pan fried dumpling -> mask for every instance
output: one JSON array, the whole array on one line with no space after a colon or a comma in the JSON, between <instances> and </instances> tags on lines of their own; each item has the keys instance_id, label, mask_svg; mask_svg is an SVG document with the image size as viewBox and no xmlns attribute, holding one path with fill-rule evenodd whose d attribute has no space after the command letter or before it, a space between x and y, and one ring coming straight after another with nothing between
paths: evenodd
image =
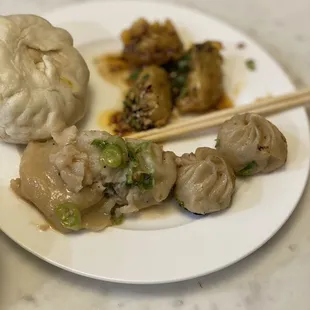
<instances>
[{"instance_id":1,"label":"pan fried dumpling","mask_svg":"<svg viewBox=\"0 0 310 310\"><path fill-rule=\"evenodd\" d=\"M155 66L148 66L142 70L132 88L128 92L124 101L124 122L137 131L146 130L155 127L161 127L167 123L172 113L171 87L166 71L159 67Z\"/></svg>"},{"instance_id":2,"label":"pan fried dumpling","mask_svg":"<svg viewBox=\"0 0 310 310\"><path fill-rule=\"evenodd\" d=\"M179 204L190 212L201 215L223 210L230 207L235 187L235 176L233 171L231 168L215 149L204 147L196 149L195 153L185 154L178 158L177 157L178 173L174 195Z\"/></svg>"},{"instance_id":3,"label":"pan fried dumpling","mask_svg":"<svg viewBox=\"0 0 310 310\"><path fill-rule=\"evenodd\" d=\"M236 173L237 175L246 176L254 175L258 173L268 173L280 168L286 163L288 150L287 149L287 140L277 127L260 115L251 113L237 115L222 124L218 134L216 149L225 157Z\"/></svg>"},{"instance_id":4,"label":"pan fried dumpling","mask_svg":"<svg viewBox=\"0 0 310 310\"><path fill-rule=\"evenodd\" d=\"M51 132L60 131L76 123L84 116L86 109L85 97L89 78L89 71L83 58L73 46L73 40L71 36L66 30L52 26L49 22L39 16L31 15L11 15L9 16L0 16L0 140L11 143L24 144L34 140L45 140L51 137Z\"/></svg>"},{"instance_id":5,"label":"pan fried dumpling","mask_svg":"<svg viewBox=\"0 0 310 310\"><path fill-rule=\"evenodd\" d=\"M177 64L177 70L169 75L171 76L175 76L172 81L174 95L177 95L176 104L177 109L183 114L192 112L197 113L205 112L215 107L220 101L224 94L222 66L222 57L220 53L221 45L217 42L207 41L200 44L193 45L189 51Z\"/></svg>"}]
</instances>

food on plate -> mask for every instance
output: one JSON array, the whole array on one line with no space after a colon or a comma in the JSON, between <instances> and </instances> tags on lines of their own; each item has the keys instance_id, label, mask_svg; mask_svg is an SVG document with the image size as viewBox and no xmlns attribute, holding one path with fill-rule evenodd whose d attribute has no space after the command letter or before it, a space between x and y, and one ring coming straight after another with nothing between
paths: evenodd
<instances>
[{"instance_id":1,"label":"food on plate","mask_svg":"<svg viewBox=\"0 0 310 310\"><path fill-rule=\"evenodd\" d=\"M8 16L0 16L0 53L1 57L0 74L0 140L12 143L25 144L33 140L44 140L50 138L52 131L62 130L68 126L73 125L84 116L86 109L85 97L89 78L89 71L85 62L80 54L73 46L73 40L71 36L66 30L54 27L47 21L39 16L31 15L12 15Z\"/></svg>"},{"instance_id":2,"label":"food on plate","mask_svg":"<svg viewBox=\"0 0 310 310\"><path fill-rule=\"evenodd\" d=\"M247 59L245 63L247 68L251 71L255 71L256 69L256 64L254 60L252 59Z\"/></svg>"},{"instance_id":3,"label":"food on plate","mask_svg":"<svg viewBox=\"0 0 310 310\"><path fill-rule=\"evenodd\" d=\"M147 66L138 75L136 81L129 90L123 102L124 107L117 124L118 131L140 131L155 127L161 127L167 123L172 113L172 104L170 84L166 71L160 67L154 66Z\"/></svg>"},{"instance_id":4,"label":"food on plate","mask_svg":"<svg viewBox=\"0 0 310 310\"><path fill-rule=\"evenodd\" d=\"M224 95L222 65L222 58L220 54L221 44L218 42L207 41L203 43L193 45L188 52L183 55L183 57L174 63L167 66L167 70L170 72L170 76L172 83L172 89L177 109L182 113L197 112L205 112L216 107Z\"/></svg>"},{"instance_id":5,"label":"food on plate","mask_svg":"<svg viewBox=\"0 0 310 310\"><path fill-rule=\"evenodd\" d=\"M133 23L130 28L127 29L122 32L121 37L123 44L124 44L123 55L131 65L139 67L142 66L155 64L156 65L161 65L173 60L175 60L181 57L183 52L183 44L172 22L168 19L162 23L158 22L150 23L143 18L140 18Z\"/></svg>"},{"instance_id":6,"label":"food on plate","mask_svg":"<svg viewBox=\"0 0 310 310\"><path fill-rule=\"evenodd\" d=\"M201 147L196 150L195 153L185 154L180 157L176 160L178 167L178 173L174 193L174 195L180 206L193 213L202 215L219 211L226 209L230 207L235 187L235 175L232 168L228 164L224 158L216 150L206 147Z\"/></svg>"},{"instance_id":7,"label":"food on plate","mask_svg":"<svg viewBox=\"0 0 310 310\"><path fill-rule=\"evenodd\" d=\"M163 126L167 124L173 111L174 107L183 114L191 112L204 112L213 109L219 109L231 107L231 103L228 98L224 93L223 86L223 80L221 64L222 60L219 50L221 49L220 43L207 41L207 42L195 45L178 60L165 65L161 68L154 65L136 69L132 71L129 77L129 82L131 86L124 101L123 111L113 115L110 122L113 126L114 132L121 135L133 131L141 131Z\"/></svg>"},{"instance_id":8,"label":"food on plate","mask_svg":"<svg viewBox=\"0 0 310 310\"><path fill-rule=\"evenodd\" d=\"M121 88L127 87L130 68L129 64L121 54L115 54L104 54L94 58L94 64L95 64L99 74L106 80L115 85Z\"/></svg>"},{"instance_id":9,"label":"food on plate","mask_svg":"<svg viewBox=\"0 0 310 310\"><path fill-rule=\"evenodd\" d=\"M237 175L244 176L250 176L259 173L268 173L280 168L286 163L288 150L286 139L277 127L260 115L252 113L247 113L236 115L221 125L217 139L216 148L227 160L233 168Z\"/></svg>"},{"instance_id":10,"label":"food on plate","mask_svg":"<svg viewBox=\"0 0 310 310\"><path fill-rule=\"evenodd\" d=\"M110 115L110 123L112 132L122 135L135 131L142 131L166 125L169 121L172 112L175 117L189 113L205 113L212 110L228 108L232 106L232 102L224 92L223 72L222 68L223 60L221 55L222 43L215 41L207 41L200 43L194 43L190 48L186 50L173 24L168 20L162 23L158 22L151 23L141 17L133 23L130 27L122 32L123 50L119 53L102 55L96 58L96 65L100 74L107 80L123 89L125 87L130 88L127 97L124 101L125 105L129 102L130 106L125 106L123 110ZM168 87L169 85L172 100L166 98L166 104L160 103L154 110L154 105L145 104L145 99L142 103L145 107L141 107L140 102L132 104L132 100L128 100L129 96L137 98L137 92L141 93L136 80L141 81L141 73L144 69L152 71L152 78L158 81L162 79L167 84L163 96L168 98ZM166 81L166 75L163 70L167 71L170 83Z\"/></svg>"},{"instance_id":11,"label":"food on plate","mask_svg":"<svg viewBox=\"0 0 310 310\"><path fill-rule=\"evenodd\" d=\"M31 142L27 147L22 157L20 167L20 178L11 181L11 187L17 194L37 207L54 227L64 233L85 229L94 230L101 230L121 219L122 215L138 211L144 208L158 204L167 198L175 182L177 173L174 152L164 152L159 145L147 141L127 140L99 131L79 131L73 125L62 132L53 134L54 139L46 142Z\"/></svg>"},{"instance_id":12,"label":"food on plate","mask_svg":"<svg viewBox=\"0 0 310 310\"><path fill-rule=\"evenodd\" d=\"M29 143L22 157L20 165L20 178L11 181L11 187L18 195L38 208L49 222L58 230L65 233L73 230L77 230L81 229L81 213L94 206L102 201L102 193L91 187L86 187L78 192L68 191L56 167L52 165L49 159L50 154L57 152L60 148L51 140L47 142L33 142ZM92 228L101 227L103 228L111 224L110 216L104 212L98 212L96 222ZM64 221L63 226L61 223L62 216ZM65 213L69 214L64 218Z\"/></svg>"}]
</instances>

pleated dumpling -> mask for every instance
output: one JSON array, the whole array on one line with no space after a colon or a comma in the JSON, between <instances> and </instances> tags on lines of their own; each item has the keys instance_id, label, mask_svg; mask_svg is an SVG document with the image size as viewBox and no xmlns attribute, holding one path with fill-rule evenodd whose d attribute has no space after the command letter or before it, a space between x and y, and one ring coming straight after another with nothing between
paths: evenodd
<instances>
[{"instance_id":1,"label":"pleated dumpling","mask_svg":"<svg viewBox=\"0 0 310 310\"><path fill-rule=\"evenodd\" d=\"M216 148L226 159L235 171L237 175L248 176L260 173L268 173L280 168L286 163L288 150L287 149L287 140L277 127L260 115L251 113L236 115L229 120L223 123L219 131L217 139Z\"/></svg>"},{"instance_id":2,"label":"pleated dumpling","mask_svg":"<svg viewBox=\"0 0 310 310\"><path fill-rule=\"evenodd\" d=\"M185 154L177 159L178 170L178 174L175 188L174 195L179 204L190 212L201 215L223 210L230 207L235 187L235 176L233 171L227 163L216 150L205 147L201 147L196 150L195 153Z\"/></svg>"}]
</instances>

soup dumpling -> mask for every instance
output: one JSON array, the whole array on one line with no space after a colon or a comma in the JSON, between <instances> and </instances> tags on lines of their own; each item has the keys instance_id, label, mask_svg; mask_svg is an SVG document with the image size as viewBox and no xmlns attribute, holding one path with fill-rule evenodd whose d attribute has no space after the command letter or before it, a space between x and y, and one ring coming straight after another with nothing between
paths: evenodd
<instances>
[{"instance_id":1,"label":"soup dumpling","mask_svg":"<svg viewBox=\"0 0 310 310\"><path fill-rule=\"evenodd\" d=\"M254 175L258 173L268 173L280 168L286 163L288 150L287 149L287 143L286 139L276 126L260 115L251 113L236 115L229 120L223 123L218 134L216 148L226 159L235 171L237 175L246 176Z\"/></svg>"},{"instance_id":2,"label":"soup dumpling","mask_svg":"<svg viewBox=\"0 0 310 310\"><path fill-rule=\"evenodd\" d=\"M199 214L201 215L223 210L230 207L235 187L235 176L233 171L221 155L216 150L205 147L201 147L196 150L195 153L185 154L180 157L176 160L178 167L178 174L175 188L174 195L180 205L192 213Z\"/></svg>"}]
</instances>

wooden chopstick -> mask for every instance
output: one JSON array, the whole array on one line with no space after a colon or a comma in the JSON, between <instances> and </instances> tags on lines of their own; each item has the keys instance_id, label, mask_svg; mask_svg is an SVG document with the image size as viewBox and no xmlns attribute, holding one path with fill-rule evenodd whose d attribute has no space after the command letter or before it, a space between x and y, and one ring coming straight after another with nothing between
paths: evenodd
<instances>
[{"instance_id":1,"label":"wooden chopstick","mask_svg":"<svg viewBox=\"0 0 310 310\"><path fill-rule=\"evenodd\" d=\"M290 93L274 97L269 97L257 100L253 103L210 113L195 117L189 120L165 126L166 127L159 128L132 134L127 137L150 140L153 141L162 141L182 135L218 126L231 117L236 114L251 112L264 115L276 113L301 106L310 101L310 87Z\"/></svg>"}]
</instances>

